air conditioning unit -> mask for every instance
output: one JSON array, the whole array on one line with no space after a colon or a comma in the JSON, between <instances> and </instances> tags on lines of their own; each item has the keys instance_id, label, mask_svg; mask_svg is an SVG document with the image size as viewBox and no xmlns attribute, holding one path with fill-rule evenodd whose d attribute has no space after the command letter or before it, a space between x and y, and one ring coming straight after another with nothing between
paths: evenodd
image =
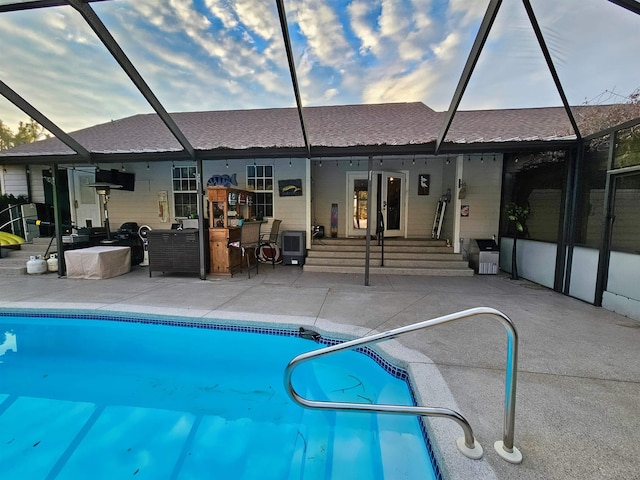
<instances>
[{"instance_id":1,"label":"air conditioning unit","mask_svg":"<svg viewBox=\"0 0 640 480\"><path fill-rule=\"evenodd\" d=\"M302 231L284 231L282 234L282 238L281 242L282 246L282 252L283 264L288 265L304 265L306 253L306 232Z\"/></svg>"}]
</instances>

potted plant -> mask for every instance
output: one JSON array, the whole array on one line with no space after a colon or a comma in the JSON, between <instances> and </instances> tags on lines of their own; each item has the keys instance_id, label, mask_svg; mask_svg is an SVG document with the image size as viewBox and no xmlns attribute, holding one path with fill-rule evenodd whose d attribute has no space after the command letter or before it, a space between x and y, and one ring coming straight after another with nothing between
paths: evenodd
<instances>
[{"instance_id":1,"label":"potted plant","mask_svg":"<svg viewBox=\"0 0 640 480\"><path fill-rule=\"evenodd\" d=\"M513 237L511 279L515 280L519 279L517 267L517 238L522 235L523 237L527 231L526 222L531 212L529 206L521 206L515 203L510 203L505 206L505 212L509 220L513 224L514 239Z\"/></svg>"}]
</instances>

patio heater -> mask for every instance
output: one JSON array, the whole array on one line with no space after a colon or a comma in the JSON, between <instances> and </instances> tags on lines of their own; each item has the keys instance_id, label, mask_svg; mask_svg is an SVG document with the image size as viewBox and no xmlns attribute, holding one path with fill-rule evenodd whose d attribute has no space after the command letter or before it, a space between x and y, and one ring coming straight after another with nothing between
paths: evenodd
<instances>
[{"instance_id":1,"label":"patio heater","mask_svg":"<svg viewBox=\"0 0 640 480\"><path fill-rule=\"evenodd\" d=\"M93 187L99 196L102 210L103 224L106 230L107 240L105 241L110 242L111 238L109 225L108 206L108 202L111 189L120 189L123 187L120 185L103 182L98 182L94 183L85 185L87 187Z\"/></svg>"}]
</instances>

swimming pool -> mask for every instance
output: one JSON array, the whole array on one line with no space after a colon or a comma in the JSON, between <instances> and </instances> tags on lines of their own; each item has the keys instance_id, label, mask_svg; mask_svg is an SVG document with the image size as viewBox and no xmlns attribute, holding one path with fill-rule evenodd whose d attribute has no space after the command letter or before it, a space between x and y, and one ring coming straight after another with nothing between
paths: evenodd
<instances>
[{"instance_id":1,"label":"swimming pool","mask_svg":"<svg viewBox=\"0 0 640 480\"><path fill-rule=\"evenodd\" d=\"M206 323L175 318L150 319L142 316L81 318L53 315L46 318L0 316L0 478L43 479L118 479L122 478L177 479L410 479L441 478L420 421L416 417L308 410L295 405L285 393L282 380L286 363L297 354L319 348L319 344L299 338L296 330ZM298 391L313 399L334 401L413 404L411 392L404 373L371 353L346 352L301 365L292 379Z\"/></svg>"}]
</instances>

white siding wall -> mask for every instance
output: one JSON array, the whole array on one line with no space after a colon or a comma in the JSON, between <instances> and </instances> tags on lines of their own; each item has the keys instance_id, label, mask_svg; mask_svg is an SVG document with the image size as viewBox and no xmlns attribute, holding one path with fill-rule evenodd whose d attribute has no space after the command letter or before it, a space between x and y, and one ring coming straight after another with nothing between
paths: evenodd
<instances>
[{"instance_id":1,"label":"white siding wall","mask_svg":"<svg viewBox=\"0 0 640 480\"><path fill-rule=\"evenodd\" d=\"M135 192L112 190L109 203L110 224L114 229L124 222L131 221L148 225L153 229L168 229L175 220L175 212L171 177L173 164L169 162L155 162L148 170L145 163L125 164L126 171L136 175ZM303 184L303 195L295 197L278 197L278 180L295 179L305 180L305 161L293 159L290 167L288 159L278 159L262 160L260 164L271 164L274 168L274 217L282 220L281 230L306 230L309 223L306 218L306 197L309 193L307 186ZM254 160L229 160L227 169L226 161L203 161L203 185L212 175L236 174L239 189L246 189L246 165ZM169 208L169 221L163 224L158 214L158 194L161 190L168 192ZM175 162L175 166L192 165L194 163ZM203 210L206 216L206 196L203 200ZM265 226L263 231L269 231L270 227Z\"/></svg>"},{"instance_id":2,"label":"white siding wall","mask_svg":"<svg viewBox=\"0 0 640 480\"><path fill-rule=\"evenodd\" d=\"M409 172L408 185L409 191L408 214L409 212L407 238L430 238L438 200L445 193L447 188L453 189L453 179L445 180L443 173L444 158L436 157L427 159L426 164L424 159L417 159L414 166L410 160L405 160L406 167ZM430 174L430 186L429 195L418 195L418 183L420 174ZM446 212L441 235L442 239L450 237L451 225L452 227L450 212Z\"/></svg>"},{"instance_id":3,"label":"white siding wall","mask_svg":"<svg viewBox=\"0 0 640 480\"><path fill-rule=\"evenodd\" d=\"M408 172L407 183L407 202L408 206L407 229L407 238L421 238L430 237L437 203L444 190L451 187L443 185L443 158L430 158L425 162L424 158L416 159L414 166L412 157L384 158L382 167L377 157L373 163L373 170ZM312 161L312 222L324 226L326 235L330 234L331 204L338 203L338 237L344 237L347 232L347 223L351 217L350 205L346 205L347 191L346 172L367 172L368 164L368 158L341 159L337 162L333 159L323 159L321 168L317 160ZM430 190L429 195L418 195L418 174L430 174Z\"/></svg>"},{"instance_id":4,"label":"white siding wall","mask_svg":"<svg viewBox=\"0 0 640 480\"><path fill-rule=\"evenodd\" d=\"M12 165L2 167L4 168L0 175L2 175L2 180L1 189L3 194L18 196L21 195L27 195L27 176L24 166Z\"/></svg>"},{"instance_id":5,"label":"white siding wall","mask_svg":"<svg viewBox=\"0 0 640 480\"><path fill-rule=\"evenodd\" d=\"M109 198L108 207L110 228L115 231L122 224L126 222L136 222L140 225L147 225L154 229L169 229L174 221L174 211L171 199L171 170L172 166L171 162L154 163L148 170L145 163L134 163L125 165L126 172L135 174L135 191L127 191L112 189ZM169 202L169 220L165 223L161 222L158 212L158 195L159 191L167 191ZM111 168L111 166L105 166L102 168Z\"/></svg>"},{"instance_id":6,"label":"white siding wall","mask_svg":"<svg viewBox=\"0 0 640 480\"><path fill-rule=\"evenodd\" d=\"M468 253L471 239L479 239L492 238L493 235L498 236L499 230L500 206L502 182L502 155L496 155L496 161L493 160L493 155L484 155L484 160L481 164L480 156L474 155L470 162L466 155L461 166L461 178L466 184L466 198L458 200L452 215L460 216L460 206L469 205L469 217L460 217L460 238L464 239L462 249ZM457 198L459 189L455 188L453 198Z\"/></svg>"},{"instance_id":7,"label":"white siding wall","mask_svg":"<svg viewBox=\"0 0 640 480\"><path fill-rule=\"evenodd\" d=\"M367 171L367 159L359 159L359 167L357 159L353 160L353 164L349 167L349 162L323 159L321 168L318 161L311 161L311 223L325 226L325 235L330 236L331 216L331 205L334 203L338 204L338 236L342 237L346 235L346 226L350 214L349 206L345 204L346 194L346 171Z\"/></svg>"}]
</instances>

